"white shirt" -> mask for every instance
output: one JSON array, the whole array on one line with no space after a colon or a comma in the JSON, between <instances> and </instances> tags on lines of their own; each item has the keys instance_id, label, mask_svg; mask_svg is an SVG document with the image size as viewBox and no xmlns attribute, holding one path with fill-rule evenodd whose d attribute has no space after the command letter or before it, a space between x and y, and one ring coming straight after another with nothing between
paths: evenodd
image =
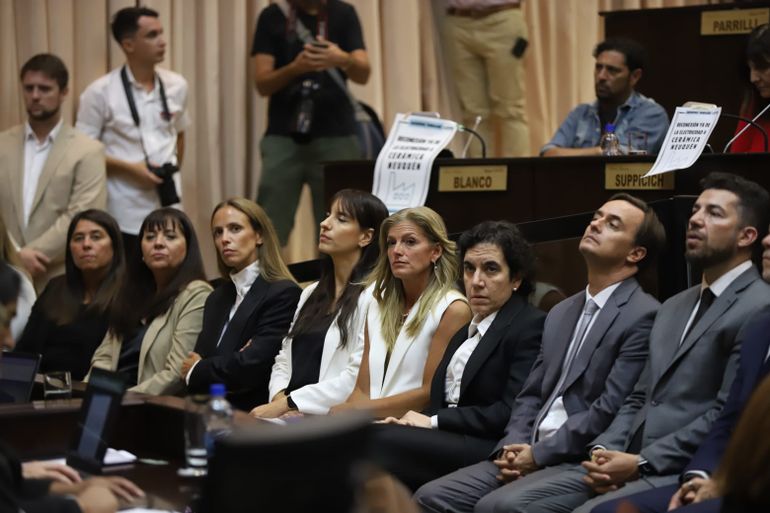
<instances>
[{"instance_id":1,"label":"white shirt","mask_svg":"<svg viewBox=\"0 0 770 513\"><path fill-rule=\"evenodd\" d=\"M456 406L459 401L463 373L469 359L497 315L497 310L495 312L485 317L479 321L475 316L468 329L468 337L458 348L453 355L448 364L445 380L445 399L450 407Z\"/></svg>"},{"instance_id":2,"label":"white shirt","mask_svg":"<svg viewBox=\"0 0 770 513\"><path fill-rule=\"evenodd\" d=\"M553 402L547 413L537 428L538 430L538 440L544 439L554 434L564 423L568 419L568 415L564 406L562 396L558 396ZM598 307L591 319L585 332L582 339L579 341L575 340L577 328L575 325L573 337L565 354L569 354L569 348L578 343L578 347L574 358L577 358L581 347L584 341L588 335L598 315L615 290L619 287L622 282L618 282L605 288L592 298L587 286L585 293L586 295L586 303L590 300L594 301Z\"/></svg>"},{"instance_id":3,"label":"white shirt","mask_svg":"<svg viewBox=\"0 0 770 513\"><path fill-rule=\"evenodd\" d=\"M76 127L88 135L103 142L107 156L133 163L145 161L145 155L142 148L142 140L151 164L161 165L167 162L176 163L177 134L183 131L190 123L186 110L188 88L186 80L180 75L168 70L157 68L155 85L152 91L146 91L133 77L130 68L126 66L127 73L140 121L140 127L135 126L120 75L122 66L91 83L81 95ZM108 197L108 210L116 219L122 231L131 234L138 234L143 219L153 210L161 206L156 189L141 189L131 180L123 176L108 175L107 183ZM164 119L158 77L162 80L171 117L170 122ZM181 191L178 174L176 174L177 190Z\"/></svg>"},{"instance_id":4,"label":"white shirt","mask_svg":"<svg viewBox=\"0 0 770 513\"><path fill-rule=\"evenodd\" d=\"M750 268L754 264L749 260L738 265L715 280L713 284L709 284L704 281L701 284L701 293L708 287L714 295L716 300L737 277ZM700 298L694 306L684 330L681 335L679 343L683 342L685 336L689 331L690 326L695 316L700 305Z\"/></svg>"},{"instance_id":5,"label":"white shirt","mask_svg":"<svg viewBox=\"0 0 770 513\"><path fill-rule=\"evenodd\" d=\"M29 219L40 176L56 137L60 131L63 121L60 119L59 121L44 139L42 143L39 142L29 123L25 123L24 169L22 199L23 197L24 229L27 226Z\"/></svg>"},{"instance_id":6,"label":"white shirt","mask_svg":"<svg viewBox=\"0 0 770 513\"><path fill-rule=\"evenodd\" d=\"M258 260L236 273L230 273L230 278L235 286L236 296L235 300L228 315L228 318L224 325L217 342L217 348L221 342L222 338L238 308L254 283L259 276L260 272L259 264ZM190 377L194 369L198 362L195 362L189 370L185 377L185 381L188 385Z\"/></svg>"}]
</instances>

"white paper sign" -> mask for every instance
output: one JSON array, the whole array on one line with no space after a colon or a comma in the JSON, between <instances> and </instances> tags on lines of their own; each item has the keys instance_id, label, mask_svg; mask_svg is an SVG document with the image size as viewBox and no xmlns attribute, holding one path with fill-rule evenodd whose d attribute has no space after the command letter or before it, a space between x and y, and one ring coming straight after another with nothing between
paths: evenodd
<instances>
[{"instance_id":1,"label":"white paper sign","mask_svg":"<svg viewBox=\"0 0 770 513\"><path fill-rule=\"evenodd\" d=\"M646 177L680 169L685 169L694 164L701 154L721 114L721 107L692 109L684 107L677 107L673 118L660 151L655 162L649 172L644 175Z\"/></svg>"},{"instance_id":2,"label":"white paper sign","mask_svg":"<svg viewBox=\"0 0 770 513\"><path fill-rule=\"evenodd\" d=\"M388 138L376 161L373 188L372 193L383 201L391 213L406 208L424 205L429 186L431 169L436 156L449 142L457 131L457 123L449 120L413 115L406 115L399 113L396 117Z\"/></svg>"}]
</instances>

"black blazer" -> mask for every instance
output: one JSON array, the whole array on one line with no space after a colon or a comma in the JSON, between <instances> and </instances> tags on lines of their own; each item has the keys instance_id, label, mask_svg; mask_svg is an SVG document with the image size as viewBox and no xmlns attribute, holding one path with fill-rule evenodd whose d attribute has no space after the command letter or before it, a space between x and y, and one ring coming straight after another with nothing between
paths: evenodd
<instances>
[{"instance_id":1,"label":"black blazer","mask_svg":"<svg viewBox=\"0 0 770 513\"><path fill-rule=\"evenodd\" d=\"M469 324L460 329L451 340L435 373L431 385L430 404L425 413L429 415L437 415L439 429L487 439L498 439L502 437L511 411L511 405L521 389L539 352L545 317L545 313L528 304L524 298L514 294L503 306L471 355L463 372L458 407L448 408L445 399L445 382L447 367L453 355L467 338Z\"/></svg>"},{"instance_id":2,"label":"black blazer","mask_svg":"<svg viewBox=\"0 0 770 513\"><path fill-rule=\"evenodd\" d=\"M194 350L204 358L195 366L189 380L188 390L193 393L207 393L211 383L225 383L230 401L236 408L247 409L268 402L268 385L274 359L281 347L282 339L288 332L301 292L299 286L287 279L269 283L259 275L239 306L222 337L221 344L217 344L236 296L234 284L229 280L218 286L207 298L204 309L202 329ZM250 339L252 343L245 350L241 351Z\"/></svg>"}]
</instances>

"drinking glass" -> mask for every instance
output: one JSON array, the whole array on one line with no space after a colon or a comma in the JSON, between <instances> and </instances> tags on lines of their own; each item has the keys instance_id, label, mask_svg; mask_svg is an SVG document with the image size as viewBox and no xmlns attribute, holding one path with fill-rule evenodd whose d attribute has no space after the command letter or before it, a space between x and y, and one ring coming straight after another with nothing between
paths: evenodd
<instances>
[{"instance_id":1,"label":"drinking glass","mask_svg":"<svg viewBox=\"0 0 770 513\"><path fill-rule=\"evenodd\" d=\"M71 375L70 371L53 371L44 374L44 400L69 399L72 395L72 390Z\"/></svg>"},{"instance_id":2,"label":"drinking glass","mask_svg":"<svg viewBox=\"0 0 770 513\"><path fill-rule=\"evenodd\" d=\"M184 423L185 449L185 454L186 468L180 469L179 474L186 477L197 477L206 475L207 471L207 452L205 444L206 426L203 414L209 399L209 395L195 394L186 397L186 403Z\"/></svg>"},{"instance_id":3,"label":"drinking glass","mask_svg":"<svg viewBox=\"0 0 770 513\"><path fill-rule=\"evenodd\" d=\"M628 142L628 155L647 155L647 134L643 132L635 131L631 131L627 133Z\"/></svg>"}]
</instances>

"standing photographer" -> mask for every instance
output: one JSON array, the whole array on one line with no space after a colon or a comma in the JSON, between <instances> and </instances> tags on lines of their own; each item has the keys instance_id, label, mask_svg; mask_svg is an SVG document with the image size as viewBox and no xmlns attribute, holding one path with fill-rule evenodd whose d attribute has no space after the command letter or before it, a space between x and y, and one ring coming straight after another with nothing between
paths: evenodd
<instances>
[{"instance_id":1,"label":"standing photographer","mask_svg":"<svg viewBox=\"0 0 770 513\"><path fill-rule=\"evenodd\" d=\"M258 19L252 50L256 88L260 95L269 97L268 126L261 143L262 175L257 201L272 219L282 245L286 244L292 228L296 209L303 184L308 183L311 189L314 215L318 224L324 217L322 161L361 158L360 150L355 134L356 130L353 108L343 87L347 78L359 84L367 83L370 68L359 21L354 7L340 0L279 0L263 10ZM338 73L341 79L338 85L331 73Z\"/></svg>"},{"instance_id":2,"label":"standing photographer","mask_svg":"<svg viewBox=\"0 0 770 513\"><path fill-rule=\"evenodd\" d=\"M184 145L184 129L190 124L185 110L188 92L187 82L181 75L155 66L164 60L166 45L162 25L155 10L143 7L123 8L114 15L111 28L113 35L125 54L126 64L110 72L89 85L81 95L76 127L88 135L101 141L105 146L107 169L108 210L118 222L123 235L127 252L134 251L138 246L137 235L143 219L152 211L162 206L179 203L178 186L173 178L182 161Z\"/></svg>"}]
</instances>

